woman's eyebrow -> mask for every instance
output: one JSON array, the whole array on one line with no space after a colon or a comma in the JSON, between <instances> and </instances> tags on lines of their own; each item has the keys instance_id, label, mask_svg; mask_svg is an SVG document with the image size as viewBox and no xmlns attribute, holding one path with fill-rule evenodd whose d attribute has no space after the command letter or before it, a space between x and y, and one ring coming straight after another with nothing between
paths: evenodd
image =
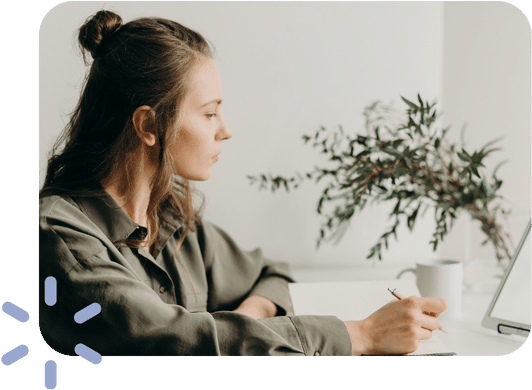
<instances>
[{"instance_id":1,"label":"woman's eyebrow","mask_svg":"<svg viewBox=\"0 0 532 390\"><path fill-rule=\"evenodd\" d=\"M222 103L222 99L214 99L212 100L211 100L205 103L201 106L199 107L201 108L210 104L215 103L220 104Z\"/></svg>"}]
</instances>

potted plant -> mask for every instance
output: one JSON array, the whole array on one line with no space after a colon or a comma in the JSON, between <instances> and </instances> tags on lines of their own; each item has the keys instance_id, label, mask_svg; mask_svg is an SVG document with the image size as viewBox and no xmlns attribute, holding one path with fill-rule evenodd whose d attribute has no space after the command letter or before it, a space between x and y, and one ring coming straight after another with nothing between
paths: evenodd
<instances>
[{"instance_id":1,"label":"potted plant","mask_svg":"<svg viewBox=\"0 0 532 390\"><path fill-rule=\"evenodd\" d=\"M490 176L482 170L484 158L500 148L492 147L499 139L490 142L476 152L467 151L464 144L459 147L445 138L450 127L442 128L437 125L436 103L425 102L418 94L416 103L401 97L407 107L404 115L393 108L378 101L366 107L364 112L366 135L349 134L340 126L331 130L321 127L312 135L303 135L303 140L328 158L324 167L317 166L305 173L297 173L291 176L274 176L270 174L248 175L251 184L258 184L260 189L270 188L274 192L282 187L287 191L298 188L306 180L326 183L317 203L317 213L324 216L317 241L317 247L323 241L340 240L345 232L350 220L369 203L393 202L395 206L388 216L393 222L370 249L367 259L377 256L381 261L383 247L387 248L391 234L397 239L397 227L404 222L411 231L419 215L433 209L436 226L430 242L434 251L446 235L461 212L467 212L473 220L478 220L486 237L482 245L492 242L499 264L511 257L510 238L499 223L500 217L510 212L502 207L503 198L498 193L503 182L496 175L498 169L505 161L499 163Z\"/></svg>"}]
</instances>

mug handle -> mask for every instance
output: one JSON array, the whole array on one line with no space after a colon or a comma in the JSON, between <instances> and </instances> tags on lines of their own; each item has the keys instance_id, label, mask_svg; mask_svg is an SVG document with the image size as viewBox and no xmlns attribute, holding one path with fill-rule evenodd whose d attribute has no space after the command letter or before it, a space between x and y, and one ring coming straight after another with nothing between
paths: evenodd
<instances>
[{"instance_id":1,"label":"mug handle","mask_svg":"<svg viewBox=\"0 0 532 390\"><path fill-rule=\"evenodd\" d=\"M415 274L416 276L416 270L412 268L408 268L403 270L397 275L396 279L398 279L402 276L401 275L407 272L411 272Z\"/></svg>"}]
</instances>

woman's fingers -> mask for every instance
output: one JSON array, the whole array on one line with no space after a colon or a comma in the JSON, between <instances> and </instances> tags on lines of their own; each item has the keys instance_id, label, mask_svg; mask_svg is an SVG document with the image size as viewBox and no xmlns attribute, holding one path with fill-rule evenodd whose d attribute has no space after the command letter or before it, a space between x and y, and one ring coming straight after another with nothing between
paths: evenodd
<instances>
[{"instance_id":1,"label":"woman's fingers","mask_svg":"<svg viewBox=\"0 0 532 390\"><path fill-rule=\"evenodd\" d=\"M399 300L391 301L363 321L350 321L346 322L353 344L353 354L402 354L414 351L419 345L419 340L429 340L432 336L432 331L442 329L438 317L448 306L443 299L435 298L410 297Z\"/></svg>"},{"instance_id":2,"label":"woman's fingers","mask_svg":"<svg viewBox=\"0 0 532 390\"><path fill-rule=\"evenodd\" d=\"M430 313L431 316L437 317L443 312L447 309L447 303L444 299L440 298L424 298L420 301L420 305L423 312Z\"/></svg>"},{"instance_id":3,"label":"woman's fingers","mask_svg":"<svg viewBox=\"0 0 532 390\"><path fill-rule=\"evenodd\" d=\"M438 319L435 317L424 314L420 317L420 327L426 329L430 331L440 330L442 328L440 323Z\"/></svg>"},{"instance_id":4,"label":"woman's fingers","mask_svg":"<svg viewBox=\"0 0 532 390\"><path fill-rule=\"evenodd\" d=\"M419 333L419 340L429 340L432 336L432 331L424 328L422 328Z\"/></svg>"}]
</instances>

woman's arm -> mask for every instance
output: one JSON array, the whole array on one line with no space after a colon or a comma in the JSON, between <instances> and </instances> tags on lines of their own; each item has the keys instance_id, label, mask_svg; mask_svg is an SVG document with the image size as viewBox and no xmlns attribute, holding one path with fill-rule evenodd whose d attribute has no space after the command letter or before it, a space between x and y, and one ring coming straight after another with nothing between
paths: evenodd
<instances>
[{"instance_id":1,"label":"woman's arm","mask_svg":"<svg viewBox=\"0 0 532 390\"><path fill-rule=\"evenodd\" d=\"M289 294L288 283L293 282L288 264L272 261L264 257L260 249L249 251L242 250L227 233L215 225L204 221L198 229L197 236L198 243L204 260L206 272L208 276L209 304L208 310L212 312L222 310L235 310L240 313L247 314L254 318L267 318L273 316L280 316L293 314L291 302Z\"/></svg>"},{"instance_id":2,"label":"woman's arm","mask_svg":"<svg viewBox=\"0 0 532 390\"><path fill-rule=\"evenodd\" d=\"M58 352L74 356L74 347L80 342L102 355L197 355L311 355L318 351L324 355L347 355L351 353L349 336L343 323L334 317L275 317L258 320L234 311L202 312L192 313L178 305L164 303L153 290L120 265L112 261L105 250L86 259L78 260L60 239L54 249L45 244L41 251L41 283L48 275L57 279L57 303L52 306L45 305L41 296L40 319L40 329L47 343ZM100 304L101 312L84 324L76 324L73 314L94 302ZM258 299L250 296L248 303Z\"/></svg>"},{"instance_id":3,"label":"woman's arm","mask_svg":"<svg viewBox=\"0 0 532 390\"><path fill-rule=\"evenodd\" d=\"M248 297L240 304L238 308L233 311L247 315L255 319L262 319L276 316L277 310L277 306L273 302L266 298L257 295L253 295Z\"/></svg>"}]
</instances>

